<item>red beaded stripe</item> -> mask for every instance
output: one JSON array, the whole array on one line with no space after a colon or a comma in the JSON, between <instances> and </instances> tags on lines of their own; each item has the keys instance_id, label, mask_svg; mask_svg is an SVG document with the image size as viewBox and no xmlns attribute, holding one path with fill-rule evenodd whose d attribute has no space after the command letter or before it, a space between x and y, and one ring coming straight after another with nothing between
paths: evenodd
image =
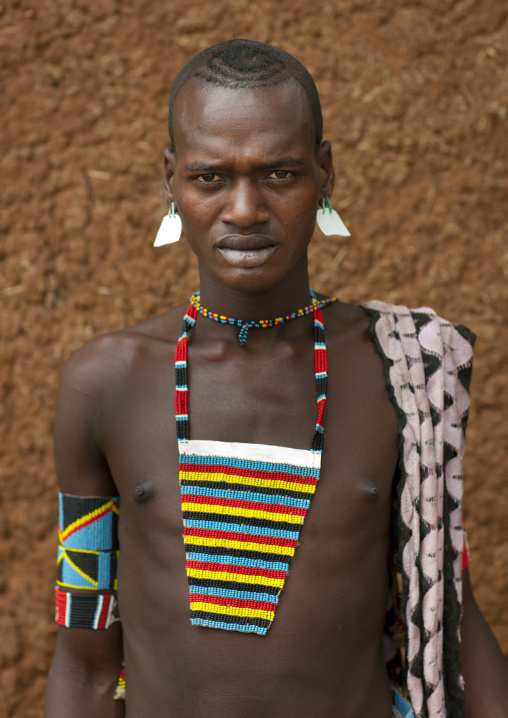
<instances>
[{"instance_id":1,"label":"red beaded stripe","mask_svg":"<svg viewBox=\"0 0 508 718\"><path fill-rule=\"evenodd\" d=\"M318 419L317 423L321 426L323 425L324 412L325 406L325 399L323 399L318 402Z\"/></svg>"},{"instance_id":2,"label":"red beaded stripe","mask_svg":"<svg viewBox=\"0 0 508 718\"><path fill-rule=\"evenodd\" d=\"M181 470L186 472L198 474L221 474L243 476L248 478L252 478L272 481L282 481L290 485L291 483L300 484L308 484L311 486L317 486L318 479L314 477L302 476L276 472L261 471L243 468L218 465L192 464L182 463Z\"/></svg>"},{"instance_id":3,"label":"red beaded stripe","mask_svg":"<svg viewBox=\"0 0 508 718\"><path fill-rule=\"evenodd\" d=\"M188 391L175 391L175 411L177 416L182 416L188 414Z\"/></svg>"},{"instance_id":4,"label":"red beaded stripe","mask_svg":"<svg viewBox=\"0 0 508 718\"><path fill-rule=\"evenodd\" d=\"M65 626L65 621L67 601L67 593L62 591L58 588L56 588L55 596L56 612L56 620L57 624Z\"/></svg>"},{"instance_id":5,"label":"red beaded stripe","mask_svg":"<svg viewBox=\"0 0 508 718\"><path fill-rule=\"evenodd\" d=\"M286 579L287 571L274 570L256 567L244 566L229 564L222 564L207 562L187 560L187 568L207 571L224 572L232 574L238 574L256 576L260 576L277 579Z\"/></svg>"},{"instance_id":6,"label":"red beaded stripe","mask_svg":"<svg viewBox=\"0 0 508 718\"><path fill-rule=\"evenodd\" d=\"M279 513L292 515L305 516L308 509L276 504L267 504L236 499L227 499L220 497L214 497L200 496L192 494L181 494L182 503L189 503L221 506L225 507L250 509L259 512L263 511L273 513Z\"/></svg>"},{"instance_id":7,"label":"red beaded stripe","mask_svg":"<svg viewBox=\"0 0 508 718\"><path fill-rule=\"evenodd\" d=\"M297 540L280 537L265 536L261 535L245 533L222 531L212 529L190 528L185 527L184 530L184 536L193 536L207 538L224 538L233 541L240 541L248 543L257 543L261 545L273 545L294 548L296 549L297 544Z\"/></svg>"},{"instance_id":8,"label":"red beaded stripe","mask_svg":"<svg viewBox=\"0 0 508 718\"><path fill-rule=\"evenodd\" d=\"M231 597L213 596L205 594L190 593L190 602L200 602L226 606L232 606L244 608L249 608L275 612L277 605L276 603L269 603L261 601L257 601L250 599L239 599Z\"/></svg>"},{"instance_id":9,"label":"red beaded stripe","mask_svg":"<svg viewBox=\"0 0 508 718\"><path fill-rule=\"evenodd\" d=\"M185 336L180 338L177 344L175 354L175 362L182 362L186 361L187 353L187 337Z\"/></svg>"},{"instance_id":10,"label":"red beaded stripe","mask_svg":"<svg viewBox=\"0 0 508 718\"><path fill-rule=\"evenodd\" d=\"M98 629L104 629L106 624L107 614L108 616L109 605L111 600L111 596L104 596L104 603L101 612L98 624Z\"/></svg>"}]
</instances>

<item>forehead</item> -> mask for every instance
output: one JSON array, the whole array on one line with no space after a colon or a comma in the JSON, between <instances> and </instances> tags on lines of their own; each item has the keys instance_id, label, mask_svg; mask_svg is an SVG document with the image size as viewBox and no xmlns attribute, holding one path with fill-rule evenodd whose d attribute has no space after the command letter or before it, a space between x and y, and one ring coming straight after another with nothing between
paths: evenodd
<instances>
[{"instance_id":1,"label":"forehead","mask_svg":"<svg viewBox=\"0 0 508 718\"><path fill-rule=\"evenodd\" d=\"M314 153L315 145L315 128L308 98L304 90L295 81L267 88L225 88L191 82L180 91L175 101L173 113L173 132L177 157L181 153L196 155L203 153L218 154L247 147L263 155L273 155L275 151L284 154L297 152Z\"/></svg>"}]
</instances>

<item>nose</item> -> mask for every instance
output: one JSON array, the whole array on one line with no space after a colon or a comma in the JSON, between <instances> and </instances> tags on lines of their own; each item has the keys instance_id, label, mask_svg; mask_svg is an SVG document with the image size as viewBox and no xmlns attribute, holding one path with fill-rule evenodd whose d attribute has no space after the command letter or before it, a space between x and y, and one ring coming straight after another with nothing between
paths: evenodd
<instances>
[{"instance_id":1,"label":"nose","mask_svg":"<svg viewBox=\"0 0 508 718\"><path fill-rule=\"evenodd\" d=\"M238 181L233 184L228 192L226 201L220 217L221 221L227 224L236 226L240 229L247 229L259 224L263 224L269 220L269 214L263 199L263 195L259 188L252 183L247 181Z\"/></svg>"}]
</instances>

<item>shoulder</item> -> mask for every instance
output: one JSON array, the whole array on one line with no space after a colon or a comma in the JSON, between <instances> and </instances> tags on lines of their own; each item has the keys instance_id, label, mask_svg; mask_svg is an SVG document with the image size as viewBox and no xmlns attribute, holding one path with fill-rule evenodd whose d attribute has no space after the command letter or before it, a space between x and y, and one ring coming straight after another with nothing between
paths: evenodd
<instances>
[{"instance_id":1,"label":"shoulder","mask_svg":"<svg viewBox=\"0 0 508 718\"><path fill-rule=\"evenodd\" d=\"M67 361L63 368L60 379L60 390L67 388L73 389L81 393L93 396L102 394L105 389L124 380L133 373L140 364L152 361L163 351L167 351L174 347L179 336L185 307L178 307L159 316L128 328L98 336L76 351Z\"/></svg>"}]
</instances>

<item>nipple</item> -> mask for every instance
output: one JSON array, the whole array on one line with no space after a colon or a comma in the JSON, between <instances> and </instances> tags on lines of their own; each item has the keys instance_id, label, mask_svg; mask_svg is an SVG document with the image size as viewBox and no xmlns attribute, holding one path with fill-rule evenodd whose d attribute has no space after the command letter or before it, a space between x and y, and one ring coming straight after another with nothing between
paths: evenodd
<instances>
[{"instance_id":1,"label":"nipple","mask_svg":"<svg viewBox=\"0 0 508 718\"><path fill-rule=\"evenodd\" d=\"M156 491L155 483L150 479L145 479L138 483L135 487L133 493L133 497L135 502L139 504L143 504L147 502L155 495Z\"/></svg>"},{"instance_id":2,"label":"nipple","mask_svg":"<svg viewBox=\"0 0 508 718\"><path fill-rule=\"evenodd\" d=\"M362 495L365 499L371 503L374 503L379 500L380 496L380 489L377 483L372 480L367 480L362 483L361 488Z\"/></svg>"}]
</instances>

